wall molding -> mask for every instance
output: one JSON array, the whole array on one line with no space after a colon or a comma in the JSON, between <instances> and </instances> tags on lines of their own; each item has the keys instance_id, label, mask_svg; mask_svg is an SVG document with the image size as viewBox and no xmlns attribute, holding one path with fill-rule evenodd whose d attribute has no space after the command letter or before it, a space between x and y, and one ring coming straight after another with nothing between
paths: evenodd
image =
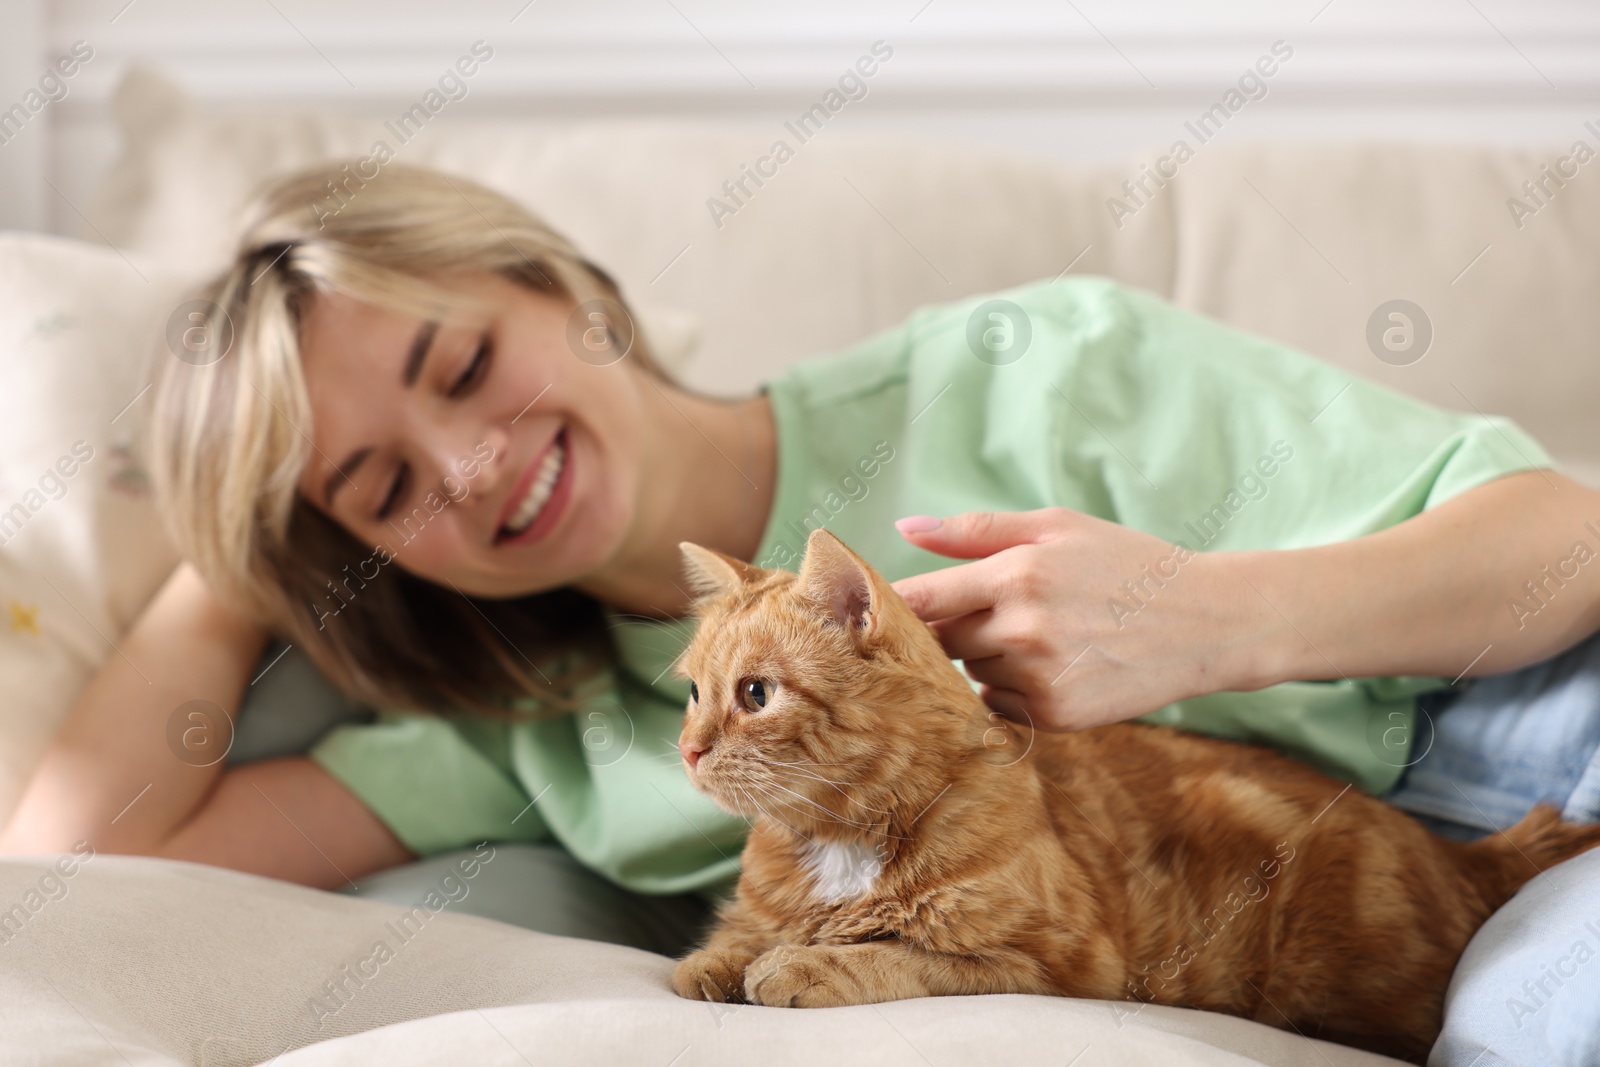
<instances>
[{"instance_id":1,"label":"wall molding","mask_svg":"<svg viewBox=\"0 0 1600 1067\"><path fill-rule=\"evenodd\" d=\"M1092 26L1067 10L976 13L936 0L915 22L842 12L807 18L769 16L760 22L734 10L697 15L692 25L663 2L651 16L619 26L611 17L570 12L539 25L537 6L515 24L467 15L364 21L331 19L295 26L271 13L245 22L180 19L139 22L131 15L113 28L98 19L67 19L51 26L49 47L60 51L77 39L90 40L104 60L85 76L77 107L105 100L130 61L159 66L208 102L339 101L358 106L401 99L421 91L429 74L479 38L493 45L497 56L474 89L497 102L540 101L582 109L701 104L746 111L815 96L876 38L896 48L890 76L874 80L885 102L901 107L1004 103L1096 108L1158 106L1214 95L1277 39L1289 41L1296 55L1275 88L1304 99L1403 103L1441 101L1533 106L1600 98L1600 6L1556 2L1487 23L1462 6L1457 17L1337 0L1317 14L1318 4L1250 5L1224 16L1166 3L1100 16Z\"/></svg>"},{"instance_id":2,"label":"wall molding","mask_svg":"<svg viewBox=\"0 0 1600 1067\"><path fill-rule=\"evenodd\" d=\"M36 230L45 228L50 217L45 178L48 166L50 113L48 107L28 120L29 126L0 146L0 229ZM23 99L23 95L43 73L43 60L35 60L43 51L47 32L43 0L8 0L4 33L0 35L0 110L8 110Z\"/></svg>"},{"instance_id":3,"label":"wall molding","mask_svg":"<svg viewBox=\"0 0 1600 1067\"><path fill-rule=\"evenodd\" d=\"M1062 158L1110 158L1169 143L1182 121L1208 108L1278 39L1290 43L1295 55L1270 81L1271 106L1252 107L1243 134L1281 139L1351 138L1420 139L1527 146L1566 145L1585 120L1600 120L1600 6L1587 0L1235 0L1223 7L1190 0L1072 0L813 0L774 11L739 0L372 0L256 0L222 9L199 0L6 0L35 19L8 17L0 69L35 70L82 39L97 51L29 139L1 148L0 226L81 231L79 216L117 152L109 101L131 64L155 67L213 110L262 106L391 115L417 101L454 59L480 38L495 47L495 58L472 81L458 117L514 117L551 123L653 117L770 125L810 107L876 39L892 45L895 55L869 82L870 104L851 109L855 128L1023 148Z\"/></svg>"}]
</instances>

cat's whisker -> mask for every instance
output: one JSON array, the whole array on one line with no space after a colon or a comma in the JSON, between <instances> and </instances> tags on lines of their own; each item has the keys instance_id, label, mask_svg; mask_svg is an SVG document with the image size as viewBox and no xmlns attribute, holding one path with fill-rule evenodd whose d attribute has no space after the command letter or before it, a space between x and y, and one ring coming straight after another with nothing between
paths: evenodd
<instances>
[{"instance_id":1,"label":"cat's whisker","mask_svg":"<svg viewBox=\"0 0 1600 1067\"><path fill-rule=\"evenodd\" d=\"M773 760L755 755L741 755L741 760L748 760L765 765L786 769L791 774L797 774L801 777L810 777L811 781L829 785L843 792L844 785L861 785L861 782L843 777L830 777L825 774L812 773L796 763L786 763L780 760ZM887 810L877 814L890 814ZM875 807L868 810L875 811ZM861 805L864 809L867 805Z\"/></svg>"},{"instance_id":2,"label":"cat's whisker","mask_svg":"<svg viewBox=\"0 0 1600 1067\"><path fill-rule=\"evenodd\" d=\"M822 808L830 817L834 822L838 822L868 833L873 833L879 837L891 838L891 840L902 841L909 841L910 837L903 837L897 833L892 833L878 829L873 825L866 822L854 822L849 819L844 819L826 808ZM801 837L806 838L811 837L810 833L803 833L793 827L788 822L784 822L772 813L770 808L762 803L753 793L747 793L750 799L750 803L758 808L762 814L787 829L790 833L794 833L795 837ZM773 805L786 811L791 811L799 817L808 821L816 821L816 817L795 805L790 801L767 792L764 799ZM783 792L789 792L796 797L814 804L817 801L812 801L805 797L800 797L800 793L794 793L794 790L786 790ZM762 782L762 787L772 783L764 780ZM756 789L753 784L752 790Z\"/></svg>"},{"instance_id":3,"label":"cat's whisker","mask_svg":"<svg viewBox=\"0 0 1600 1067\"><path fill-rule=\"evenodd\" d=\"M842 788L842 784L822 776L791 769L791 773L825 784L833 788L853 804L865 810L879 815L890 816L892 812L874 808L857 798L852 796ZM860 784L854 782L843 784Z\"/></svg>"},{"instance_id":4,"label":"cat's whisker","mask_svg":"<svg viewBox=\"0 0 1600 1067\"><path fill-rule=\"evenodd\" d=\"M834 821L864 831L869 834L895 840L912 840L909 836L892 833L884 829L880 829L872 823L854 821L834 813L830 809L822 808ZM815 818L782 797L768 795L768 799L809 818ZM794 794L804 800L808 799L798 794Z\"/></svg>"},{"instance_id":5,"label":"cat's whisker","mask_svg":"<svg viewBox=\"0 0 1600 1067\"><path fill-rule=\"evenodd\" d=\"M773 766L789 773L833 784L854 785L860 785L858 780L834 779L813 771L787 764L774 764ZM751 758L764 764L767 762L753 757L741 757L745 758Z\"/></svg>"},{"instance_id":6,"label":"cat's whisker","mask_svg":"<svg viewBox=\"0 0 1600 1067\"><path fill-rule=\"evenodd\" d=\"M663 620L638 613L620 612L615 613L615 621L619 622L624 621L635 621L657 625L661 624ZM609 628L618 628L614 625Z\"/></svg>"},{"instance_id":7,"label":"cat's whisker","mask_svg":"<svg viewBox=\"0 0 1600 1067\"><path fill-rule=\"evenodd\" d=\"M812 764L807 762L795 763L771 760L767 758L750 754L743 757L762 764L794 770L795 773L806 773L807 768L814 768L818 766L840 766L844 764ZM860 784L853 782L848 782L845 784ZM832 780L825 778L821 780Z\"/></svg>"},{"instance_id":8,"label":"cat's whisker","mask_svg":"<svg viewBox=\"0 0 1600 1067\"><path fill-rule=\"evenodd\" d=\"M769 758L751 755L749 758L776 765L787 766L842 766L846 764L811 760L789 761L781 761Z\"/></svg>"},{"instance_id":9,"label":"cat's whisker","mask_svg":"<svg viewBox=\"0 0 1600 1067\"><path fill-rule=\"evenodd\" d=\"M745 797L761 814L765 818L784 826L797 836L804 836L788 823L772 814L758 799L740 787L734 787L740 790L741 795Z\"/></svg>"},{"instance_id":10,"label":"cat's whisker","mask_svg":"<svg viewBox=\"0 0 1600 1067\"><path fill-rule=\"evenodd\" d=\"M793 765L782 764L777 765L790 773L813 777L818 780L833 783L855 785L862 784L856 780L838 778L840 779L831 778L817 771Z\"/></svg>"},{"instance_id":11,"label":"cat's whisker","mask_svg":"<svg viewBox=\"0 0 1600 1067\"><path fill-rule=\"evenodd\" d=\"M911 838L881 830L870 824L851 821L830 812L831 821L863 831L868 834L899 841L909 841ZM768 795L767 800L812 821L816 821L816 817L809 814L781 797ZM790 830L801 836L809 837L810 835L802 834L789 825Z\"/></svg>"},{"instance_id":12,"label":"cat's whisker","mask_svg":"<svg viewBox=\"0 0 1600 1067\"><path fill-rule=\"evenodd\" d=\"M769 784L819 809L833 820L861 829L873 830L871 824L863 822L857 822L841 815L814 800L784 786L774 780L770 780Z\"/></svg>"},{"instance_id":13,"label":"cat's whisker","mask_svg":"<svg viewBox=\"0 0 1600 1067\"><path fill-rule=\"evenodd\" d=\"M853 804L866 811L885 816L892 816L892 812L875 808L846 792L843 785L860 785L857 781L836 781L823 775L811 773L798 769L794 765L770 760L755 755L748 758L760 763L785 767L790 773L829 785ZM768 770L767 775L771 780L776 781L776 775Z\"/></svg>"},{"instance_id":14,"label":"cat's whisker","mask_svg":"<svg viewBox=\"0 0 1600 1067\"><path fill-rule=\"evenodd\" d=\"M795 805L791 802L785 800L781 797L770 795L766 795L766 800L775 805L792 812L799 816L810 819L816 818ZM765 806L758 803L764 814L769 814ZM810 836L802 834L801 836Z\"/></svg>"}]
</instances>

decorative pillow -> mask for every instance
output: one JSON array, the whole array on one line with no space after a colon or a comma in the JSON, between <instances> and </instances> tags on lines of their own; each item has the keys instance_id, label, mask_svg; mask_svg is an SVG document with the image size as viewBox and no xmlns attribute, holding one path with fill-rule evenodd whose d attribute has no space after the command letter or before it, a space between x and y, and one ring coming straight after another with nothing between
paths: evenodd
<instances>
[{"instance_id":1,"label":"decorative pillow","mask_svg":"<svg viewBox=\"0 0 1600 1067\"><path fill-rule=\"evenodd\" d=\"M135 264L102 246L38 235L0 234L0 820L8 817L22 786L79 691L106 656L177 561L164 533L134 444L150 403L151 359L165 319L179 303L182 280Z\"/></svg>"}]
</instances>

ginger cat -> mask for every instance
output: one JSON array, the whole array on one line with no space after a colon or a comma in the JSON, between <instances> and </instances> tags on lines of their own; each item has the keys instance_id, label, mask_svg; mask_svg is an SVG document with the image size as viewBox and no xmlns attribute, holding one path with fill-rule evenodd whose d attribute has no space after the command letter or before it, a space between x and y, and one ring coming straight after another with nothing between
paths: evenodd
<instances>
[{"instance_id":1,"label":"ginger cat","mask_svg":"<svg viewBox=\"0 0 1600 1067\"><path fill-rule=\"evenodd\" d=\"M880 575L827 531L812 533L800 573L761 569L685 542L700 625L678 668L693 684L680 747L692 783L728 811L754 818L737 888L702 947L677 963L671 984L685 998L803 1007L849 1005L923 996L1022 993L1164 1003L1228 1013L1420 1062L1439 1032L1446 984L1468 940L1489 915L1541 869L1600 843L1600 827L1568 824L1543 805L1508 832L1468 844L1444 840L1396 809L1268 749L1130 722L1072 733L1035 732L990 712L924 625Z\"/></svg>"}]
</instances>

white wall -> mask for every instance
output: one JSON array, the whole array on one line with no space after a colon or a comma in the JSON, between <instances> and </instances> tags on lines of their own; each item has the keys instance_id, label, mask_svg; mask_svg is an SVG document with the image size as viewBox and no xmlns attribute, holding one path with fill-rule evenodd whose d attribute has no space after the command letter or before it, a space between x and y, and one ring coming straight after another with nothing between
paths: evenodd
<instances>
[{"instance_id":1,"label":"white wall","mask_svg":"<svg viewBox=\"0 0 1600 1067\"><path fill-rule=\"evenodd\" d=\"M159 66L218 110L267 103L379 113L408 102L476 38L491 42L497 55L451 120L513 112L557 122L652 115L768 126L812 104L875 39L889 41L896 53L847 117L857 130L911 132L1083 160L1162 149L1279 39L1295 52L1268 83L1268 94L1228 124L1228 138L1360 137L1565 147L1600 113L1600 7L1589 2L1493 0L1288 0L1216 3L999 0L809 0L782 8L729 0L125 0L7 0L0 50L0 110L76 40L90 43L96 56L71 82L71 92L0 149L0 224L83 232L78 214L117 148L107 100L128 63Z\"/></svg>"},{"instance_id":2,"label":"white wall","mask_svg":"<svg viewBox=\"0 0 1600 1067\"><path fill-rule=\"evenodd\" d=\"M43 180L47 169L49 140L46 129L23 129L11 138L11 126L0 126L0 132L9 138L0 148L0 228L42 229L48 225L49 209L44 194L48 189ZM11 0L4 14L4 27L0 34L0 110L8 110L21 99L40 73L42 44L46 35L44 0Z\"/></svg>"}]
</instances>

